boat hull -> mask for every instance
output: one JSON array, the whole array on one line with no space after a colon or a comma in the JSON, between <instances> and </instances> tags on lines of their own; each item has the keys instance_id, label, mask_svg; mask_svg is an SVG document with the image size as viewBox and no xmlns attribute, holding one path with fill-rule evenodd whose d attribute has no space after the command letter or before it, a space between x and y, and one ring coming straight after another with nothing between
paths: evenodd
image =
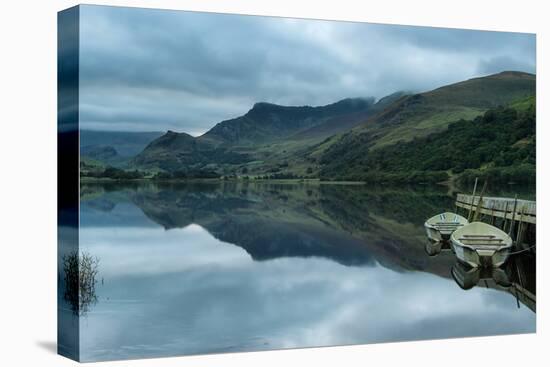
<instances>
[{"instance_id":1,"label":"boat hull","mask_svg":"<svg viewBox=\"0 0 550 367\"><path fill-rule=\"evenodd\" d=\"M435 256L441 253L442 247L442 242L440 241L437 242L433 241L428 241L425 246L425 252L426 252L428 256Z\"/></svg>"},{"instance_id":2,"label":"boat hull","mask_svg":"<svg viewBox=\"0 0 550 367\"><path fill-rule=\"evenodd\" d=\"M425 228L428 239L432 242L434 242L434 243L443 241L443 236L440 231L439 232L436 228L426 225L425 224ZM449 236L447 236L447 241L449 238Z\"/></svg>"},{"instance_id":3,"label":"boat hull","mask_svg":"<svg viewBox=\"0 0 550 367\"><path fill-rule=\"evenodd\" d=\"M452 246L455 254L458 260L471 266L472 267L486 266L499 267L503 265L507 260L511 251L511 247L504 247L497 250L490 250L478 249L461 245L452 240Z\"/></svg>"},{"instance_id":4,"label":"boat hull","mask_svg":"<svg viewBox=\"0 0 550 367\"><path fill-rule=\"evenodd\" d=\"M482 222L473 222L455 231L451 236L451 243L456 256L458 260L471 266L476 267L480 266L485 267L499 267L505 263L509 256L512 248L513 242L510 236L498 228Z\"/></svg>"}]
</instances>

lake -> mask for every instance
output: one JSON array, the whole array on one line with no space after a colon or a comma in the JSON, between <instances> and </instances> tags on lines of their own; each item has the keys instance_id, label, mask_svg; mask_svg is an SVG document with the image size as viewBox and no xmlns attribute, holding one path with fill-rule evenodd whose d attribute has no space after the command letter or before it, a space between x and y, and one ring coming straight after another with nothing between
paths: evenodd
<instances>
[{"instance_id":1,"label":"lake","mask_svg":"<svg viewBox=\"0 0 550 367\"><path fill-rule=\"evenodd\" d=\"M372 188L361 185L278 183L214 182L210 183L154 184L150 183L120 184L82 184L81 190L80 225L80 251L96 258L98 262L94 294L84 311L72 316L79 325L80 359L89 361L292 348L523 333L535 332L536 313L514 296L513 287L497 285L487 276L466 291L450 275L456 260L451 251L443 251L436 256L427 256L423 223L426 218L445 210L454 211L454 199L445 188ZM534 261L521 259L526 262L534 274ZM534 289L534 277L526 287Z\"/></svg>"}]
</instances>

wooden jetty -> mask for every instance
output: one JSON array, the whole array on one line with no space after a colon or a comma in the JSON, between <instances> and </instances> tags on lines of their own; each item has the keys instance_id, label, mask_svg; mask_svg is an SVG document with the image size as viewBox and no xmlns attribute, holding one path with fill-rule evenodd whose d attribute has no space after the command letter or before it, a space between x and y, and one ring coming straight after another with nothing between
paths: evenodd
<instances>
[{"instance_id":1,"label":"wooden jetty","mask_svg":"<svg viewBox=\"0 0 550 367\"><path fill-rule=\"evenodd\" d=\"M515 242L518 249L534 248L536 240L536 202L514 198L488 197L464 194L457 194L456 203L456 211L463 210L471 220L476 220L483 221L500 228L511 235Z\"/></svg>"},{"instance_id":2,"label":"wooden jetty","mask_svg":"<svg viewBox=\"0 0 550 367\"><path fill-rule=\"evenodd\" d=\"M536 202L534 201L524 200L511 198L489 197L483 197L479 204L480 196L474 196L466 194L457 194L456 205L457 207L469 210L475 210L479 209L479 214L492 217L502 218L508 220L522 221L528 223L536 224Z\"/></svg>"}]
</instances>

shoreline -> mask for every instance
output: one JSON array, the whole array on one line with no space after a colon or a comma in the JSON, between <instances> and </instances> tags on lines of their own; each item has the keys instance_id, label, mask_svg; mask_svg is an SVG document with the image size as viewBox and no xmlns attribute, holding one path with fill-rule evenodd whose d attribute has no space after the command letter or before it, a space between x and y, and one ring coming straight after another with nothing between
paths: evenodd
<instances>
[{"instance_id":1,"label":"shoreline","mask_svg":"<svg viewBox=\"0 0 550 367\"><path fill-rule=\"evenodd\" d=\"M153 183L192 183L197 182L222 183L226 182L237 183L279 183L296 184L294 183L309 184L314 184L321 185L325 184L344 185L365 185L368 183L364 181L338 181L334 180L328 181L323 181L319 179L252 179L232 178L228 179L220 178L197 178L175 179L154 179L150 178L128 179L96 178L86 177L80 177L80 183L127 183L138 182L142 183L144 182Z\"/></svg>"},{"instance_id":2,"label":"shoreline","mask_svg":"<svg viewBox=\"0 0 550 367\"><path fill-rule=\"evenodd\" d=\"M80 177L80 184L190 184L197 183L220 184L226 183L250 185L261 184L277 184L290 185L295 184L317 186L377 186L388 185L392 187L399 186L419 186L446 187L450 189L457 189L451 182L447 181L437 183L391 182L354 181L346 180L334 180L306 179L253 179L231 178L226 179L222 178L205 178L167 179L137 178L139 179L122 179L102 178Z\"/></svg>"}]
</instances>

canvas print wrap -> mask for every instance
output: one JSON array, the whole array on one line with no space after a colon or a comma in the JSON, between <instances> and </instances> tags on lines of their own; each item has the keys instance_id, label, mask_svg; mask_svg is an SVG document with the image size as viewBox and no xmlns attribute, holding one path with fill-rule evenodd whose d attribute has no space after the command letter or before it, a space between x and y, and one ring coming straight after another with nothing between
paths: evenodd
<instances>
[{"instance_id":1,"label":"canvas print wrap","mask_svg":"<svg viewBox=\"0 0 550 367\"><path fill-rule=\"evenodd\" d=\"M536 75L534 34L345 22L86 5L60 11L58 39L58 352L77 361L95 361L527 333L536 332Z\"/></svg>"}]
</instances>

